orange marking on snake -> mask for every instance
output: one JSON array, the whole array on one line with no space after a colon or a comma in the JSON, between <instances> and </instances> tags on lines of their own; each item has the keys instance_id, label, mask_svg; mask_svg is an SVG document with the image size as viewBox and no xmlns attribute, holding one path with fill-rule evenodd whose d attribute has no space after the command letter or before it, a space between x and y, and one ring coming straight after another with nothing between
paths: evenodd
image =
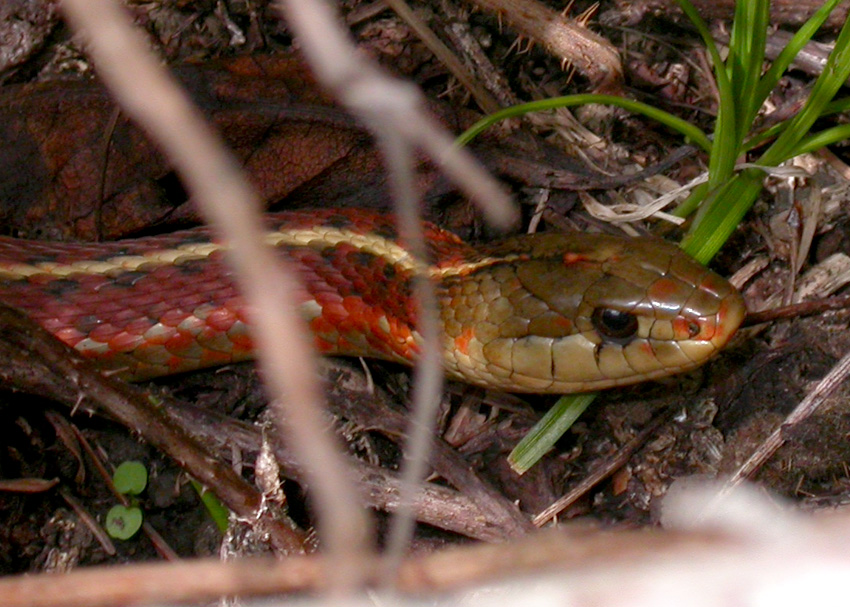
<instances>
[{"instance_id":1,"label":"orange marking on snake","mask_svg":"<svg viewBox=\"0 0 850 607\"><path fill-rule=\"evenodd\" d=\"M588 256L583 254L573 252L569 252L563 255L563 261L564 265L568 266L580 263L589 260Z\"/></svg>"},{"instance_id":2,"label":"orange marking on snake","mask_svg":"<svg viewBox=\"0 0 850 607\"><path fill-rule=\"evenodd\" d=\"M121 353L133 351L141 345L144 341L142 337L138 335L133 335L125 331L121 331L109 340L109 345L112 350L117 353Z\"/></svg>"},{"instance_id":3,"label":"orange marking on snake","mask_svg":"<svg viewBox=\"0 0 850 607\"><path fill-rule=\"evenodd\" d=\"M165 346L170 340L176 336L177 330L173 327L167 327L159 323L153 328L157 329L153 332L149 331L148 333L154 333L149 336L146 335L148 341L153 344Z\"/></svg>"},{"instance_id":4,"label":"orange marking on snake","mask_svg":"<svg viewBox=\"0 0 850 607\"><path fill-rule=\"evenodd\" d=\"M176 309L172 308L167 310L160 316L159 321L162 324L168 326L176 327L186 320L186 314L183 310L178 308Z\"/></svg>"},{"instance_id":5,"label":"orange marking on snake","mask_svg":"<svg viewBox=\"0 0 850 607\"><path fill-rule=\"evenodd\" d=\"M318 316L310 321L310 328L313 333L319 335L323 335L328 334L336 330L337 323L330 320L325 316Z\"/></svg>"},{"instance_id":6,"label":"orange marking on snake","mask_svg":"<svg viewBox=\"0 0 850 607\"><path fill-rule=\"evenodd\" d=\"M182 331L178 331L163 343L168 351L176 354L180 354L190 349L195 343L195 338L191 334Z\"/></svg>"},{"instance_id":7,"label":"orange marking on snake","mask_svg":"<svg viewBox=\"0 0 850 607\"><path fill-rule=\"evenodd\" d=\"M218 332L226 333L233 325L236 321L236 316L233 311L225 307L221 307L212 311L205 320L211 328Z\"/></svg>"},{"instance_id":8,"label":"orange marking on snake","mask_svg":"<svg viewBox=\"0 0 850 607\"><path fill-rule=\"evenodd\" d=\"M469 345L471 341L474 337L474 332L472 328L466 328L454 341L456 349L464 355L468 355L469 349Z\"/></svg>"},{"instance_id":9,"label":"orange marking on snake","mask_svg":"<svg viewBox=\"0 0 850 607\"><path fill-rule=\"evenodd\" d=\"M233 362L233 358L231 354L227 352L223 352L207 349L209 350L204 350L199 363L206 367L217 366L229 364ZM175 356L175 361L179 363L180 359Z\"/></svg>"},{"instance_id":10,"label":"orange marking on snake","mask_svg":"<svg viewBox=\"0 0 850 607\"><path fill-rule=\"evenodd\" d=\"M717 332L718 339L730 340L737 330L738 326L736 325L730 325L728 321L730 314L730 309L731 303L728 299L724 299L721 303L717 315Z\"/></svg>"},{"instance_id":11,"label":"orange marking on snake","mask_svg":"<svg viewBox=\"0 0 850 607\"><path fill-rule=\"evenodd\" d=\"M715 338L717 326L715 321L711 319L692 320L677 318L673 323L675 333L678 339L692 339L702 341L710 341ZM695 333L691 329L695 323L698 329Z\"/></svg>"},{"instance_id":12,"label":"orange marking on snake","mask_svg":"<svg viewBox=\"0 0 850 607\"><path fill-rule=\"evenodd\" d=\"M317 301L322 307L322 316L326 322L332 325L336 325L348 318L349 312L341 302L333 302L323 303L318 300Z\"/></svg>"},{"instance_id":13,"label":"orange marking on snake","mask_svg":"<svg viewBox=\"0 0 850 607\"><path fill-rule=\"evenodd\" d=\"M237 356L241 357L249 355L254 350L253 341L250 336L245 325L240 324L231 329L228 333L228 336L233 346L233 349Z\"/></svg>"},{"instance_id":14,"label":"orange marking on snake","mask_svg":"<svg viewBox=\"0 0 850 607\"><path fill-rule=\"evenodd\" d=\"M317 336L314 340L314 344L318 351L322 354L329 354L333 353L336 346L337 345L328 341L323 338Z\"/></svg>"},{"instance_id":15,"label":"orange marking on snake","mask_svg":"<svg viewBox=\"0 0 850 607\"><path fill-rule=\"evenodd\" d=\"M71 347L75 347L77 343L84 339L86 336L72 327L67 327L54 332L55 335L62 341Z\"/></svg>"},{"instance_id":16,"label":"orange marking on snake","mask_svg":"<svg viewBox=\"0 0 850 607\"><path fill-rule=\"evenodd\" d=\"M554 324L566 332L573 330L574 323L570 319L563 316L559 316L554 320Z\"/></svg>"},{"instance_id":17,"label":"orange marking on snake","mask_svg":"<svg viewBox=\"0 0 850 607\"><path fill-rule=\"evenodd\" d=\"M690 338L690 322L687 318L678 317L672 320L672 324L674 335L676 340L682 340Z\"/></svg>"}]
</instances>

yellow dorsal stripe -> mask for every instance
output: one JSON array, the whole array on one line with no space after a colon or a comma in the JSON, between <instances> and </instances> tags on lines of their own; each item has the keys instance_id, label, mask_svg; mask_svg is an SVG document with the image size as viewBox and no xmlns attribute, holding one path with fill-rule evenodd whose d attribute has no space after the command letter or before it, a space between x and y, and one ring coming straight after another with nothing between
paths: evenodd
<instances>
[{"instance_id":1,"label":"yellow dorsal stripe","mask_svg":"<svg viewBox=\"0 0 850 607\"><path fill-rule=\"evenodd\" d=\"M224 244L212 242L188 243L173 248L152 250L142 255L120 255L104 260L81 260L66 264L51 262L38 262L31 264L0 262L0 278L8 280L23 280L34 275L46 275L62 278L77 274L100 275L143 270L155 266L171 265L207 258L217 251L224 251L228 248ZM402 270L412 273L423 273L426 268L415 260L403 247L380 236L320 225L312 228L268 232L264 235L266 243L272 246L293 246L320 249L332 248L344 243L366 253L380 257ZM437 278L469 272L500 262L509 261L517 256L502 259L486 257L475 261L442 268L432 267L427 270L432 277Z\"/></svg>"}]
</instances>

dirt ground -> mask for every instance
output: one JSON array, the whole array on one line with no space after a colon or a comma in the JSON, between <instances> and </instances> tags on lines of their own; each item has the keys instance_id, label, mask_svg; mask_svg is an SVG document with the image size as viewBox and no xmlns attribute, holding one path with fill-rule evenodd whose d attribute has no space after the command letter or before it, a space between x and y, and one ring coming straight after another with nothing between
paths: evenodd
<instances>
[{"instance_id":1,"label":"dirt ground","mask_svg":"<svg viewBox=\"0 0 850 607\"><path fill-rule=\"evenodd\" d=\"M509 469L505 456L555 399L504 395L449 383L442 403L438 470L432 479L436 513L418 528L413 550L430 550L475 539L500 540L524 530L511 504L530 517L537 514L640 436L632 454L559 516L617 528L656 526L662 518L662 498L675 480L693 477L721 478L732 473L849 349L848 312L836 311L741 331L732 344L710 364L685 376L603 393L550 454L521 478ZM0 228L5 235L66 239L91 239L157 233L190 224L195 218L168 163L112 109L80 47L49 1L21 0L0 8L0 97L0 129L6 136L0 156ZM0 491L0 575L63 570L78 566L219 553L222 538L187 477L171 459L117 422L78 413L39 397L6 390L0 394L0 481L25 481ZM168 1L131 4L134 17L164 61L174 67L248 168L270 209L317 206L388 206L383 173L369 139L295 68L298 46L268 3L254 0ZM512 188L526 220L544 194L549 204L543 228L619 231L586 212L576 187L548 188L517 160L525 158L595 186L589 191L599 202L640 201L693 178L705 168L705 157L689 152L651 179L615 184L616 177L662 163L683 146L679 136L642 117L594 105L489 135L474 151ZM838 147L798 162L811 176L771 179L761 200L711 266L726 277L750 268L742 289L751 310L774 305L798 285L790 260L800 240L800 216L817 199L820 220L800 275L850 250L845 153ZM605 0L587 16L587 25L620 53L624 74L619 92L678 114L711 133L716 98L700 38L673 10L658 2L641 14L640 3ZM534 44L493 13L448 0L415 4L417 11L459 54L488 57L508 97L527 100L611 87L579 64L564 67L543 44ZM850 411L844 386L812 418L789 432L786 443L754 479L764 490L810 511L843 507L850 488ZM409 371L389 364L366 362L376 394L369 393L358 361L332 361L324 370L335 426L353 454L376 475L394 473L401 458L398 443L410 385ZM471 123L482 111L471 96L395 14L379 2L338 1L360 49L390 70L419 84L452 130ZM237 419L253 430L267 423L264 398L256 369L247 363L146 383L141 389L202 409L207 419ZM117 503L94 462L94 453L107 470L128 459L144 462L150 482L138 501L153 534L143 532L128 540L108 539L101 530L107 510ZM473 241L493 237L465 200L424 164L419 168L427 218ZM814 77L795 68L772 97L764 121L792 112ZM223 439L215 447L220 458L253 483L257 451ZM298 481L283 482L289 516L306 531L314 520ZM500 511L483 526L466 521L460 502ZM675 240L681 232L654 219L634 227ZM100 179L108 139L115 140L109 161L126 181ZM58 174L62 185L39 198L28 185ZM61 152L73 143L83 147L72 180ZM577 18L596 3L571 2L568 14ZM471 467L476 479L472 490L460 471ZM37 134L39 144L27 147L22 133ZM387 513L374 509L379 529L385 528ZM565 3L546 2L560 12Z\"/></svg>"}]
</instances>

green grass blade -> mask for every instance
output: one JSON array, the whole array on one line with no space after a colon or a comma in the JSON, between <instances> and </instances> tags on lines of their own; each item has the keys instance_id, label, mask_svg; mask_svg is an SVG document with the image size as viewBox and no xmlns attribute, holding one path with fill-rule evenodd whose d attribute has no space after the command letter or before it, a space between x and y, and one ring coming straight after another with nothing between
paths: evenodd
<instances>
[{"instance_id":1,"label":"green grass blade","mask_svg":"<svg viewBox=\"0 0 850 607\"><path fill-rule=\"evenodd\" d=\"M680 245L683 249L701 263L707 264L733 233L762 190L763 173L756 169L747 169L735 177L709 197L703 207L706 211L694 229L686 235Z\"/></svg>"},{"instance_id":2,"label":"green grass blade","mask_svg":"<svg viewBox=\"0 0 850 607\"><path fill-rule=\"evenodd\" d=\"M789 120L786 120L772 126L754 135L744 143L743 150L747 152L776 137L789 126ZM832 101L825 106L820 115L821 118L839 113L850 111L850 98L843 98ZM807 143L805 146L801 140L800 145L806 147L805 151L798 151L798 155L818 148L811 148ZM837 143L835 141L830 140L828 144Z\"/></svg>"},{"instance_id":3,"label":"green grass blade","mask_svg":"<svg viewBox=\"0 0 850 607\"><path fill-rule=\"evenodd\" d=\"M752 150L766 142L776 138L788 127L789 121L785 120L755 134L745 141L742 147L742 152L748 152Z\"/></svg>"},{"instance_id":4,"label":"green grass blade","mask_svg":"<svg viewBox=\"0 0 850 607\"><path fill-rule=\"evenodd\" d=\"M718 87L721 86L720 80L723 80L723 86L730 87L729 75L709 29L707 25L696 10L689 0L676 0L682 10L697 29L710 55L713 64L716 70L723 73L715 75L718 79Z\"/></svg>"},{"instance_id":5,"label":"green grass blade","mask_svg":"<svg viewBox=\"0 0 850 607\"><path fill-rule=\"evenodd\" d=\"M750 130L752 123L760 108L762 102L757 100L757 87L762 75L769 19L769 0L750 0L746 2L737 2L729 55L727 65L731 63L731 79L737 94L735 109L737 131L736 140L739 146Z\"/></svg>"},{"instance_id":6,"label":"green grass blade","mask_svg":"<svg viewBox=\"0 0 850 607\"><path fill-rule=\"evenodd\" d=\"M795 34L773 62L758 84L757 94L754 98L754 103L763 104L766 98L777 85L781 77L804 46L820 28L841 0L828 0ZM788 120L783 122L751 137L743 146L743 151L748 151L775 137L788 126ZM821 116L850 109L850 99L842 102L832 102L822 111Z\"/></svg>"},{"instance_id":7,"label":"green grass blade","mask_svg":"<svg viewBox=\"0 0 850 607\"><path fill-rule=\"evenodd\" d=\"M552 448L557 441L572 425L596 397L597 393L586 393L563 396L523 438L516 446L508 457L509 466L518 474L522 474L529 469Z\"/></svg>"},{"instance_id":8,"label":"green grass blade","mask_svg":"<svg viewBox=\"0 0 850 607\"><path fill-rule=\"evenodd\" d=\"M719 96L719 101L712 152L709 161L709 189L714 189L727 180L732 173L737 158L739 145L736 141L737 131L735 116L735 98L730 79L730 74L720 55L709 29L689 0L676 0L682 10L693 23L702 37L713 63Z\"/></svg>"},{"instance_id":9,"label":"green grass blade","mask_svg":"<svg viewBox=\"0 0 850 607\"><path fill-rule=\"evenodd\" d=\"M810 135L802 139L795 150L797 155L812 152L827 146L850 139L850 125L845 124L830 128L815 134Z\"/></svg>"},{"instance_id":10,"label":"green grass blade","mask_svg":"<svg viewBox=\"0 0 850 607\"><path fill-rule=\"evenodd\" d=\"M850 110L850 98L845 97L833 100L824 108L822 115L823 116L844 112Z\"/></svg>"},{"instance_id":11,"label":"green grass blade","mask_svg":"<svg viewBox=\"0 0 850 607\"><path fill-rule=\"evenodd\" d=\"M196 481L191 478L191 484L200 498L202 503L218 529L223 534L227 532L230 512L211 491L209 491Z\"/></svg>"},{"instance_id":12,"label":"green grass blade","mask_svg":"<svg viewBox=\"0 0 850 607\"><path fill-rule=\"evenodd\" d=\"M798 154L797 147L799 143L807 134L813 124L829 105L837 92L850 77L850 20L848 20L841 29L833 50L828 59L823 71L816 81L805 105L790 121L778 138L757 162L769 166L774 166Z\"/></svg>"},{"instance_id":13,"label":"green grass blade","mask_svg":"<svg viewBox=\"0 0 850 607\"><path fill-rule=\"evenodd\" d=\"M750 72L748 64L750 55L755 41L751 39L757 6L765 0L751 0L747 2L736 2L734 13L727 57L725 61L730 81L736 84L743 84Z\"/></svg>"},{"instance_id":14,"label":"green grass blade","mask_svg":"<svg viewBox=\"0 0 850 607\"><path fill-rule=\"evenodd\" d=\"M800 27L792 38L772 64L759 83L756 98L759 104L763 103L772 90L777 86L779 80L802 49L820 28L841 0L827 0L804 25Z\"/></svg>"},{"instance_id":15,"label":"green grass blade","mask_svg":"<svg viewBox=\"0 0 850 607\"><path fill-rule=\"evenodd\" d=\"M553 98L530 102L509 107L484 117L463 133L456 139L455 144L459 146L466 145L486 129L502 120L521 116L528 113L576 106L594 103L613 105L648 117L678 132L707 152L711 151L712 144L706 134L696 126L669 113L644 103L616 96L595 94L580 94Z\"/></svg>"},{"instance_id":16,"label":"green grass blade","mask_svg":"<svg viewBox=\"0 0 850 607\"><path fill-rule=\"evenodd\" d=\"M708 183L702 183L693 188L693 189L686 199L671 212L675 216L685 218L695 211L705 199L708 193Z\"/></svg>"}]
</instances>

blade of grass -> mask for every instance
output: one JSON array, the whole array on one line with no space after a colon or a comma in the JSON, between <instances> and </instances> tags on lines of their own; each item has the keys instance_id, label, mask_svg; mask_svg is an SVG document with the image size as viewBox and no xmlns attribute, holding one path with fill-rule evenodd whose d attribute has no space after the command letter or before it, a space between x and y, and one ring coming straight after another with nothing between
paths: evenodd
<instances>
[{"instance_id":1,"label":"blade of grass","mask_svg":"<svg viewBox=\"0 0 850 607\"><path fill-rule=\"evenodd\" d=\"M708 194L708 183L702 183L694 188L686 199L673 210L671 214L678 217L687 217L696 210L703 202L706 198Z\"/></svg>"},{"instance_id":2,"label":"blade of grass","mask_svg":"<svg viewBox=\"0 0 850 607\"><path fill-rule=\"evenodd\" d=\"M736 103L729 72L720 55L709 29L689 0L676 0L681 8L697 29L703 39L712 61L715 73L715 78L719 96L718 111L712 148L709 160L709 190L715 189L732 174L738 154L738 147L735 143L737 129L735 123L734 108Z\"/></svg>"},{"instance_id":3,"label":"blade of grass","mask_svg":"<svg viewBox=\"0 0 850 607\"><path fill-rule=\"evenodd\" d=\"M845 97L833 100L824 108L822 116L824 116L844 112L850 110L850 97Z\"/></svg>"},{"instance_id":4,"label":"blade of grass","mask_svg":"<svg viewBox=\"0 0 850 607\"><path fill-rule=\"evenodd\" d=\"M788 126L758 161L758 163L773 166L797 155L796 148L818 118L850 76L850 19L844 25L836 41L834 49L828 58L824 70L816 81L805 105L789 122Z\"/></svg>"},{"instance_id":5,"label":"blade of grass","mask_svg":"<svg viewBox=\"0 0 850 607\"><path fill-rule=\"evenodd\" d=\"M611 95L591 94L580 94L553 98L530 102L509 107L484 117L463 133L456 139L455 144L459 146L465 146L482 132L494 124L504 119L518 117L528 113L582 105L593 103L613 105L648 117L678 132L707 152L711 151L712 145L706 134L693 124L657 108L637 101Z\"/></svg>"},{"instance_id":6,"label":"blade of grass","mask_svg":"<svg viewBox=\"0 0 850 607\"><path fill-rule=\"evenodd\" d=\"M557 402L523 438L516 446L508 457L509 464L516 473L521 475L529 469L552 448L557 441L572 425L596 397L598 393L587 393L563 396Z\"/></svg>"},{"instance_id":7,"label":"blade of grass","mask_svg":"<svg viewBox=\"0 0 850 607\"><path fill-rule=\"evenodd\" d=\"M795 34L772 63L768 70L758 83L758 89L753 101L761 105L771 92L778 85L779 80L799 53L821 27L832 11L841 0L828 0ZM744 152L754 149L766 141L772 139L788 127L788 121L784 121L749 138L743 146ZM821 116L844 111L850 108L850 98L831 102L822 111Z\"/></svg>"},{"instance_id":8,"label":"blade of grass","mask_svg":"<svg viewBox=\"0 0 850 607\"><path fill-rule=\"evenodd\" d=\"M731 79L737 92L735 108L736 122L736 142L739 148L741 143L749 132L762 103L756 97L758 84L762 76L769 20L769 0L750 0L749 2L736 2L736 14L730 47L730 60L735 57Z\"/></svg>"},{"instance_id":9,"label":"blade of grass","mask_svg":"<svg viewBox=\"0 0 850 607\"><path fill-rule=\"evenodd\" d=\"M751 26L752 8L763 0L754 0L750 2L736 2L735 6L727 55L725 62L730 81L734 83L743 83L748 71L743 67L749 54L750 40L748 34Z\"/></svg>"},{"instance_id":10,"label":"blade of grass","mask_svg":"<svg viewBox=\"0 0 850 607\"><path fill-rule=\"evenodd\" d=\"M840 0L828 0L796 33L757 84L757 91L750 99L749 106L750 114L742 119L741 128L749 128L762 104L799 52L823 24ZM687 217L701 204L710 190L708 184L697 188L673 213L681 217ZM740 147L739 154L748 151L777 136L789 126L786 120L749 139ZM845 111L850 108L850 99L845 102L833 102L823 111L822 115L832 112ZM712 182L720 182L725 181L718 178ZM828 140L833 136L828 136L823 140ZM746 90L751 87L739 87ZM748 4L741 2L738 6ZM726 145L721 142L719 146Z\"/></svg>"},{"instance_id":11,"label":"blade of grass","mask_svg":"<svg viewBox=\"0 0 850 607\"><path fill-rule=\"evenodd\" d=\"M759 104L763 103L770 93L778 85L779 80L802 49L820 28L841 0L827 0L804 25L800 27L772 64L759 83L757 93L755 97Z\"/></svg>"},{"instance_id":12,"label":"blade of grass","mask_svg":"<svg viewBox=\"0 0 850 607\"><path fill-rule=\"evenodd\" d=\"M221 534L227 533L229 522L230 512L216 497L212 492L208 491L199 483L191 478L191 483L205 508Z\"/></svg>"},{"instance_id":13,"label":"blade of grass","mask_svg":"<svg viewBox=\"0 0 850 607\"><path fill-rule=\"evenodd\" d=\"M755 89L762 72L769 6L766 0L754 0L750 2L738 2L728 57L724 71L715 67L718 89L721 95L713 144L713 151L709 161L709 180L704 190L695 193L677 211L690 211L695 206L700 206L695 221L699 223L709 207L699 201L699 195L705 192L719 192L733 177L736 162L741 153L743 139L759 107L753 107ZM736 84L726 92L720 88L723 74L727 75L730 81ZM711 199L722 204L725 199L715 196ZM682 5L688 0L679 0ZM706 31L704 37L711 34Z\"/></svg>"},{"instance_id":14,"label":"blade of grass","mask_svg":"<svg viewBox=\"0 0 850 607\"><path fill-rule=\"evenodd\" d=\"M718 82L718 86L731 87L728 73L709 29L707 25L696 10L689 0L676 0L682 10L698 31L711 57L712 62L716 70L722 71L718 78L724 82L722 83Z\"/></svg>"},{"instance_id":15,"label":"blade of grass","mask_svg":"<svg viewBox=\"0 0 850 607\"><path fill-rule=\"evenodd\" d=\"M796 150L798 154L802 154L815 151L822 148L845 140L850 139L850 125L845 124L827 129L818 133L809 136L800 141Z\"/></svg>"},{"instance_id":16,"label":"blade of grass","mask_svg":"<svg viewBox=\"0 0 850 607\"><path fill-rule=\"evenodd\" d=\"M680 245L685 251L701 263L707 264L734 231L761 191L763 175L758 169L747 169L707 198L704 208L709 210L702 217L697 229L687 234Z\"/></svg>"},{"instance_id":17,"label":"blade of grass","mask_svg":"<svg viewBox=\"0 0 850 607\"><path fill-rule=\"evenodd\" d=\"M765 142L775 138L789 126L789 121L786 120L756 134L744 143L744 151L749 151L759 146ZM850 110L850 98L842 98L837 100L832 101L826 105L820 115L821 118ZM808 137L803 139L800 144L800 150L806 151L798 151L798 155L818 149L803 141L808 141ZM825 142L820 147L835 143L841 139L833 139L832 136L825 136ZM821 132L826 133L832 130L831 128ZM832 127L839 130L843 127Z\"/></svg>"}]
</instances>

